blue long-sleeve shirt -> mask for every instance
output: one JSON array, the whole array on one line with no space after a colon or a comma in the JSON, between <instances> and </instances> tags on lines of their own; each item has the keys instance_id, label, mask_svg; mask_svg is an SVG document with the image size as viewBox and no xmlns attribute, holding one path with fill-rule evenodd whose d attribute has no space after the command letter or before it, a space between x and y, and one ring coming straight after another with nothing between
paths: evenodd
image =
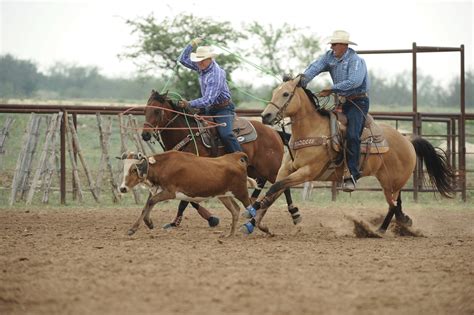
<instances>
[{"instance_id":1,"label":"blue long-sleeve shirt","mask_svg":"<svg viewBox=\"0 0 474 315\"><path fill-rule=\"evenodd\" d=\"M364 59L358 56L356 52L352 48L348 48L342 57L338 59L334 56L334 52L330 50L325 53L312 63L310 65L304 72L305 78L303 84L305 85L309 82L316 76L322 72L329 72L333 81L332 89L335 93L346 96L363 93L367 93L369 89L369 81L367 69Z\"/></svg>"},{"instance_id":2,"label":"blue long-sleeve shirt","mask_svg":"<svg viewBox=\"0 0 474 315\"><path fill-rule=\"evenodd\" d=\"M204 70L200 70L196 64L197 63L191 61L190 56L193 47L189 44L184 50L179 61L186 67L199 73L199 80L202 97L189 101L189 106L196 108L202 108L213 105L222 103L227 100L231 100L231 94L226 79L226 72L218 66L215 60Z\"/></svg>"}]
</instances>

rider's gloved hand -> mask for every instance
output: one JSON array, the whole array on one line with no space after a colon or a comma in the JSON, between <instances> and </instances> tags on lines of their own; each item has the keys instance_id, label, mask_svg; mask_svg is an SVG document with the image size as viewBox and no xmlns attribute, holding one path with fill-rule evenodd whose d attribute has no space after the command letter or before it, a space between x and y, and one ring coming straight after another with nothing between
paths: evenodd
<instances>
[{"instance_id":1,"label":"rider's gloved hand","mask_svg":"<svg viewBox=\"0 0 474 315\"><path fill-rule=\"evenodd\" d=\"M177 107L182 108L187 108L189 106L189 102L188 101L183 99L184 100L179 100L177 104Z\"/></svg>"},{"instance_id":2,"label":"rider's gloved hand","mask_svg":"<svg viewBox=\"0 0 474 315\"><path fill-rule=\"evenodd\" d=\"M317 94L318 97L326 97L332 94L332 89L330 88L326 88L328 89L324 89Z\"/></svg>"},{"instance_id":3,"label":"rider's gloved hand","mask_svg":"<svg viewBox=\"0 0 474 315\"><path fill-rule=\"evenodd\" d=\"M197 48L195 47L199 46L203 39L198 37L196 38L195 38L191 41L190 45L191 44L193 48Z\"/></svg>"}]
</instances>

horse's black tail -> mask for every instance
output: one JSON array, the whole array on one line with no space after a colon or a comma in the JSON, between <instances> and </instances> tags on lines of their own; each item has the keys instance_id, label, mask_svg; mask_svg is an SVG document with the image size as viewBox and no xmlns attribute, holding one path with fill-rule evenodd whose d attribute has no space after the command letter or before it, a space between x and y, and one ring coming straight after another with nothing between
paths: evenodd
<instances>
[{"instance_id":1,"label":"horse's black tail","mask_svg":"<svg viewBox=\"0 0 474 315\"><path fill-rule=\"evenodd\" d=\"M443 197L453 198L455 189L455 176L453 171L447 160L445 152L442 149L433 147L431 143L421 137L417 137L411 141L415 149L417 155L423 164L424 160L429 176L431 185L439 191Z\"/></svg>"}]
</instances>

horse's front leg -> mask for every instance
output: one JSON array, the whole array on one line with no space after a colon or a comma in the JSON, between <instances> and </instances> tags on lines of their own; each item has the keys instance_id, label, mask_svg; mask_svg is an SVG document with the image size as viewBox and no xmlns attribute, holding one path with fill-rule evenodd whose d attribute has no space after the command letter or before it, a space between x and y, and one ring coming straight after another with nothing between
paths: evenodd
<instances>
[{"instance_id":1,"label":"horse's front leg","mask_svg":"<svg viewBox=\"0 0 474 315\"><path fill-rule=\"evenodd\" d=\"M155 204L161 201L165 200L174 199L176 194L166 191L162 191L159 193L154 195L150 194L140 216L128 231L128 235L133 235L138 229L140 225L142 220L144 221L149 228L153 228L153 224L150 218L150 213Z\"/></svg>"},{"instance_id":2,"label":"horse's front leg","mask_svg":"<svg viewBox=\"0 0 474 315\"><path fill-rule=\"evenodd\" d=\"M260 223L265 215L267 210L284 191L289 188L295 186L304 182L312 179L311 176L312 173L309 167L303 167L292 173L288 170L281 168L276 182L270 187L265 196L260 202L260 208L256 212L256 216L246 223L242 229L244 233L249 234L253 232L255 226L269 234L271 234L268 228ZM287 173L289 175L284 177Z\"/></svg>"}]
</instances>

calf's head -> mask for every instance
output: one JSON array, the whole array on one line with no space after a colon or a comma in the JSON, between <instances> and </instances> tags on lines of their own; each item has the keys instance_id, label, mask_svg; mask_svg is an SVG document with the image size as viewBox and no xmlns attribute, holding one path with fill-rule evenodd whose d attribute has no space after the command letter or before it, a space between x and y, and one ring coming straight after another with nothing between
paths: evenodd
<instances>
[{"instance_id":1,"label":"calf's head","mask_svg":"<svg viewBox=\"0 0 474 315\"><path fill-rule=\"evenodd\" d=\"M121 184L119 189L121 193L125 193L138 184L146 180L147 175L148 171L148 162L146 157L140 152L136 154L132 152L128 153L123 153L119 159L122 159L124 164L123 167L123 180Z\"/></svg>"}]
</instances>

